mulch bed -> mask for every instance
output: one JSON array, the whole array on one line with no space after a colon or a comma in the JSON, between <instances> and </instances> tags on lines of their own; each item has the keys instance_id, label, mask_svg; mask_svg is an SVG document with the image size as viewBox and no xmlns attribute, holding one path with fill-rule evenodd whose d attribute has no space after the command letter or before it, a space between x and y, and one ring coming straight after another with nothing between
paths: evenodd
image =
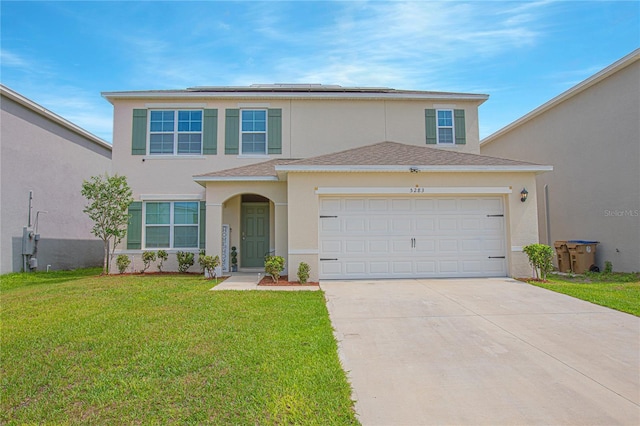
<instances>
[{"instance_id":1,"label":"mulch bed","mask_svg":"<svg viewBox=\"0 0 640 426\"><path fill-rule=\"evenodd\" d=\"M260 286L317 286L320 284L317 282L308 282L305 284L301 284L296 281L289 281L287 275L282 275L279 280L276 284L270 276L264 276L258 284Z\"/></svg>"}]
</instances>

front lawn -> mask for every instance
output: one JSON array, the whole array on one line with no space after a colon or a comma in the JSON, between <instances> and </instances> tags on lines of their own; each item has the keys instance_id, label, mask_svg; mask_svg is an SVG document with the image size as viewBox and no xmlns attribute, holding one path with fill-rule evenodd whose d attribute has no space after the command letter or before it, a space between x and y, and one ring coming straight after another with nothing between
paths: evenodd
<instances>
[{"instance_id":1,"label":"front lawn","mask_svg":"<svg viewBox=\"0 0 640 426\"><path fill-rule=\"evenodd\" d=\"M1 380L0 423L19 424L116 423L173 424L356 424L348 383L338 360L337 349L322 292L209 292L212 283L199 276L166 275L98 277L99 269L72 273L11 274L0 277L2 291L1 318Z\"/></svg>"},{"instance_id":2,"label":"front lawn","mask_svg":"<svg viewBox=\"0 0 640 426\"><path fill-rule=\"evenodd\" d=\"M568 275L550 274L547 278L549 283L530 281L531 284L614 309L635 315L640 317L640 274L618 274L591 273L584 275Z\"/></svg>"}]
</instances>

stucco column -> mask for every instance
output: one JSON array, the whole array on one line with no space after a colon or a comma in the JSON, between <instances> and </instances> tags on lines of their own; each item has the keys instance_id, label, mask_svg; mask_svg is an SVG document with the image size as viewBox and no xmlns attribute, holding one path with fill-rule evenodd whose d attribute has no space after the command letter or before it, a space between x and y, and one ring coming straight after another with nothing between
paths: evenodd
<instances>
[{"instance_id":1,"label":"stucco column","mask_svg":"<svg viewBox=\"0 0 640 426\"><path fill-rule=\"evenodd\" d=\"M288 208L287 203L278 203L276 202L274 207L275 217L275 254L284 257L286 261L287 268L288 270Z\"/></svg>"},{"instance_id":2,"label":"stucco column","mask_svg":"<svg viewBox=\"0 0 640 426\"><path fill-rule=\"evenodd\" d=\"M213 203L207 202L206 207L206 254L213 256L221 256L222 240L222 233L223 203Z\"/></svg>"}]
</instances>

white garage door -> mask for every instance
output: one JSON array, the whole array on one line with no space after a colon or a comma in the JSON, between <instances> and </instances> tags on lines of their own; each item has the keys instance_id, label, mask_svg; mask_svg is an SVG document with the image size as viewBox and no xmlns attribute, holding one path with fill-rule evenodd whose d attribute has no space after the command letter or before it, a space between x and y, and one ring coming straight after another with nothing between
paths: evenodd
<instances>
[{"instance_id":1,"label":"white garage door","mask_svg":"<svg viewBox=\"0 0 640 426\"><path fill-rule=\"evenodd\" d=\"M416 277L473 277L506 275L505 222L502 197L320 197L319 239L320 279L395 278Z\"/></svg>"}]
</instances>

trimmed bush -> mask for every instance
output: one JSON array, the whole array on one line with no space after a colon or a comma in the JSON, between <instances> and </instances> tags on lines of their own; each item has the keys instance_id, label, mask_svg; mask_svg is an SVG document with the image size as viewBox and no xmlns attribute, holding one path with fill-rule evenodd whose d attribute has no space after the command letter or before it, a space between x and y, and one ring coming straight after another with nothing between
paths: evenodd
<instances>
[{"instance_id":1,"label":"trimmed bush","mask_svg":"<svg viewBox=\"0 0 640 426\"><path fill-rule=\"evenodd\" d=\"M156 252L150 251L144 251L142 255L143 267L142 273L146 273L145 272L150 266L151 262L154 262L156 259Z\"/></svg>"},{"instance_id":2,"label":"trimmed bush","mask_svg":"<svg viewBox=\"0 0 640 426\"><path fill-rule=\"evenodd\" d=\"M194 265L194 253L190 252L186 252L178 251L176 255L178 263L178 271L181 273L185 273L190 267Z\"/></svg>"},{"instance_id":3,"label":"trimmed bush","mask_svg":"<svg viewBox=\"0 0 640 426\"><path fill-rule=\"evenodd\" d=\"M307 263L303 262L302 261L299 265L297 275L298 279L301 284L306 284L309 278L310 267Z\"/></svg>"},{"instance_id":4,"label":"trimmed bush","mask_svg":"<svg viewBox=\"0 0 640 426\"><path fill-rule=\"evenodd\" d=\"M121 255L118 255L116 261L119 273L122 274L124 273L131 263L131 259L127 255L123 254L119 254Z\"/></svg>"},{"instance_id":5,"label":"trimmed bush","mask_svg":"<svg viewBox=\"0 0 640 426\"><path fill-rule=\"evenodd\" d=\"M276 284L280 277L281 272L284 270L285 261L283 257L279 256L268 256L265 261L265 273L271 277Z\"/></svg>"}]
</instances>

